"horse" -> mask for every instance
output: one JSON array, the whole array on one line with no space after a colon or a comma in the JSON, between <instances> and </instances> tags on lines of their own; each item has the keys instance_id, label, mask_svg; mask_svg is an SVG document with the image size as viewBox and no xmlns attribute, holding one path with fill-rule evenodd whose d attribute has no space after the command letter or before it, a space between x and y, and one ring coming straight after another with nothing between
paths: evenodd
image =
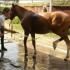
<instances>
[{"instance_id":1,"label":"horse","mask_svg":"<svg viewBox=\"0 0 70 70\"><path fill-rule=\"evenodd\" d=\"M48 12L42 13L38 13L32 12L32 11L18 5L14 5L13 3L10 11L11 12L10 16L11 14L10 18L11 20L16 16L18 16L21 21L21 25L24 30L24 42L25 56L27 56L28 55L27 44L26 45L29 34L31 34L33 47L34 47L34 54L36 54L36 45L35 38L35 34L45 34L50 32L50 31L60 36L61 37L57 40L53 42L53 46L55 50L56 49L57 43L63 40L64 40L67 46L67 52L66 56L64 60L68 60L69 56L70 42L68 36L68 30L70 26L70 19L69 21L70 16L68 14L61 11Z\"/></svg>"}]
</instances>

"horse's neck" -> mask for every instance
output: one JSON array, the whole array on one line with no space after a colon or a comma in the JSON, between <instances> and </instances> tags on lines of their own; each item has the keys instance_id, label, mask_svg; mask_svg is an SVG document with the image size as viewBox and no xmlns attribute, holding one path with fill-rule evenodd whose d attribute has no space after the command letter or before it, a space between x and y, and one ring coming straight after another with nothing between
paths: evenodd
<instances>
[{"instance_id":1,"label":"horse's neck","mask_svg":"<svg viewBox=\"0 0 70 70\"><path fill-rule=\"evenodd\" d=\"M25 13L26 12L21 11L19 12L21 13L17 13L17 17L18 16L21 21L23 17L24 17Z\"/></svg>"},{"instance_id":2,"label":"horse's neck","mask_svg":"<svg viewBox=\"0 0 70 70\"><path fill-rule=\"evenodd\" d=\"M18 12L16 12L18 17L19 17L20 20L22 20L25 15L25 13L29 10L23 9L24 10L21 9L19 10L15 10Z\"/></svg>"}]
</instances>

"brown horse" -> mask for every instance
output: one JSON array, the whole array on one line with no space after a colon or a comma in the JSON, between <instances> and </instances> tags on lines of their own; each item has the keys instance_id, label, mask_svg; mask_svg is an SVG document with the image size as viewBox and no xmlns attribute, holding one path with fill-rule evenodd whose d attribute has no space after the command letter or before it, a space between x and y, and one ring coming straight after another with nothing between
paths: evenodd
<instances>
[{"instance_id":1,"label":"brown horse","mask_svg":"<svg viewBox=\"0 0 70 70\"><path fill-rule=\"evenodd\" d=\"M27 39L30 33L32 38L32 43L34 47L34 53L36 54L35 39L35 33L40 34L45 34L51 31L56 34L60 36L60 39L56 40L53 44L54 50L56 48L56 44L60 41L64 40L67 46L67 54L65 59L66 61L69 57L70 42L67 35L68 34L68 30L70 26L70 19L69 21L70 16L67 14L63 12L58 11L54 12L50 12L49 14L49 12L45 13L35 13L31 11L17 5L12 5L11 10L11 18L9 19L13 19L16 15L17 16L20 18L22 27L24 28L24 33L25 37L24 35L24 41L25 55L29 54L28 53L27 48L26 42L27 44Z\"/></svg>"}]
</instances>

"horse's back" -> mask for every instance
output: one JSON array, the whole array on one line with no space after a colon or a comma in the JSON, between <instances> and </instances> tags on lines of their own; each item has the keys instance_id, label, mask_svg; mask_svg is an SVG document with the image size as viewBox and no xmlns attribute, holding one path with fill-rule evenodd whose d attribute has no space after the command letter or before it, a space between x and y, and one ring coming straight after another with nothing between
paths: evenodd
<instances>
[{"instance_id":1,"label":"horse's back","mask_svg":"<svg viewBox=\"0 0 70 70\"><path fill-rule=\"evenodd\" d=\"M39 12L38 14L42 17L47 18L45 19L49 19L49 18L51 14L51 12Z\"/></svg>"},{"instance_id":2,"label":"horse's back","mask_svg":"<svg viewBox=\"0 0 70 70\"><path fill-rule=\"evenodd\" d=\"M51 16L55 16L54 15L63 17L67 17L70 16L66 13L62 11L53 11L55 12L51 12Z\"/></svg>"},{"instance_id":3,"label":"horse's back","mask_svg":"<svg viewBox=\"0 0 70 70\"><path fill-rule=\"evenodd\" d=\"M60 11L54 11L56 12L51 12L51 16L50 17L52 20L52 25L57 25L55 24L59 25L63 24L65 21L65 19L66 21L69 16L67 13Z\"/></svg>"}]
</instances>

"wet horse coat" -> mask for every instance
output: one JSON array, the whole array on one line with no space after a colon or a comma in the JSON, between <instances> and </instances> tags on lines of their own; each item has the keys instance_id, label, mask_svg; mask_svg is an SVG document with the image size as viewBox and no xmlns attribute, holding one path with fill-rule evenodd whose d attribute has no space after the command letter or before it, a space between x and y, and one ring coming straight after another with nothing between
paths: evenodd
<instances>
[{"instance_id":1,"label":"wet horse coat","mask_svg":"<svg viewBox=\"0 0 70 70\"><path fill-rule=\"evenodd\" d=\"M35 37L35 33L40 34L45 34L51 31L56 34L60 36L61 38L57 40L53 43L53 47L56 48L56 44L60 41L64 40L67 46L67 54L65 59L66 61L69 57L70 42L67 35L69 27L70 27L70 19L69 21L70 16L67 14L63 12L59 11L54 12L40 13L35 13L31 11L17 5L12 5L11 12L11 19L12 19L16 16L18 16L20 18L22 27L23 27L25 36L24 39L24 45L25 51L25 55L27 55L27 44L26 46L28 36L29 36L30 33L32 38L32 43L34 47L34 53L36 54Z\"/></svg>"}]
</instances>

